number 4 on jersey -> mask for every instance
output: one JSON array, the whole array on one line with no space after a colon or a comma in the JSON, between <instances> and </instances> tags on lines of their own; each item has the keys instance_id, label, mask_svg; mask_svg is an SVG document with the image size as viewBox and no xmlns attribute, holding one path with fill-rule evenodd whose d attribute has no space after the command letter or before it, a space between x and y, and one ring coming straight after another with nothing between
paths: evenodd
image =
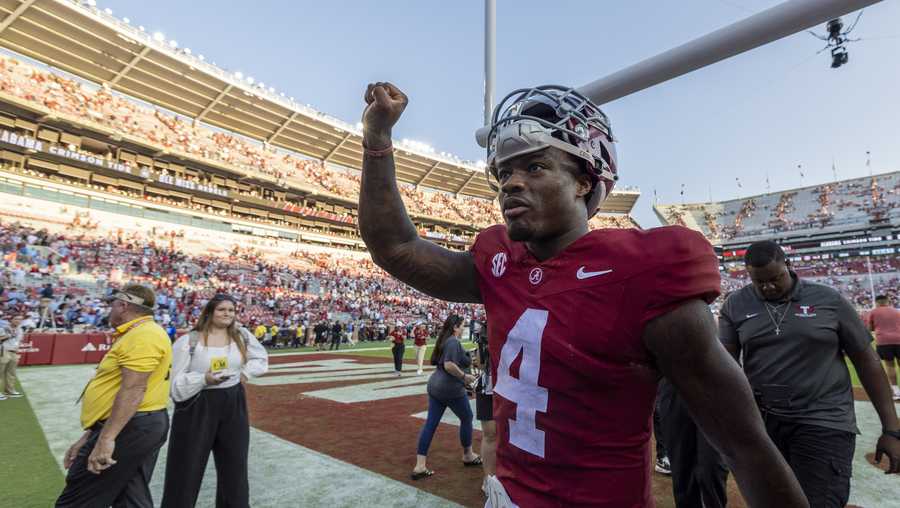
<instances>
[{"instance_id":1,"label":"number 4 on jersey","mask_svg":"<svg viewBox=\"0 0 900 508\"><path fill-rule=\"evenodd\" d=\"M548 390L538 385L541 356L541 344L549 313L547 310L527 309L519 318L509 333L501 352L497 373L497 383L493 391L517 405L515 420L509 420L509 440L511 444L524 451L543 458L545 450L545 433L536 427L535 419L537 410L546 413L548 402ZM522 355L519 371L519 377L515 378L510 375L510 367L520 354Z\"/></svg>"}]
</instances>

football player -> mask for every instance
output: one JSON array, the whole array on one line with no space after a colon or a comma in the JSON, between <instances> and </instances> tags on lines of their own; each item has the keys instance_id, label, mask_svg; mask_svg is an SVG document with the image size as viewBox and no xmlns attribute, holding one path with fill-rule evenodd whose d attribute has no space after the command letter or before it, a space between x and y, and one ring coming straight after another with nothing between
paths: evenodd
<instances>
[{"instance_id":1,"label":"football player","mask_svg":"<svg viewBox=\"0 0 900 508\"><path fill-rule=\"evenodd\" d=\"M608 229L589 232L588 223L618 179L614 143L608 119L593 103L572 89L553 86L517 90L495 108L488 138L487 177L495 185L505 223L481 231L469 252L453 252L420 238L407 214L397 186L391 139L392 129L409 103L405 94L391 83L374 83L365 92L363 167L359 207L360 232L375 262L398 279L431 296L449 301L483 303L487 314L498 442L496 476L489 481L488 506L652 507L649 439L658 373L671 379L708 437L723 454L750 506L808 506L794 475L767 436L745 376L718 341L708 305L719 293L718 263L710 244L698 233L677 226L643 230Z\"/></svg>"}]
</instances>

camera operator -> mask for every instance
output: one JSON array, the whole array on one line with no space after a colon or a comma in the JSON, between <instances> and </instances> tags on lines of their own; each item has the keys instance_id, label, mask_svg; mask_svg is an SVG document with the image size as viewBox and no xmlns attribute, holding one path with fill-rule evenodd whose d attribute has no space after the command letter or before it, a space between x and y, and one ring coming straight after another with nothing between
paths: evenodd
<instances>
[{"instance_id":1,"label":"camera operator","mask_svg":"<svg viewBox=\"0 0 900 508\"><path fill-rule=\"evenodd\" d=\"M493 416L493 382L491 374L491 363L488 345L488 333L486 323L480 323L474 327L473 341L477 343L476 356L476 364L480 370L480 374L478 378L475 391L476 401L476 418L481 424L482 431L481 454L485 479L495 474L495 454L497 441L496 426Z\"/></svg>"}]
</instances>

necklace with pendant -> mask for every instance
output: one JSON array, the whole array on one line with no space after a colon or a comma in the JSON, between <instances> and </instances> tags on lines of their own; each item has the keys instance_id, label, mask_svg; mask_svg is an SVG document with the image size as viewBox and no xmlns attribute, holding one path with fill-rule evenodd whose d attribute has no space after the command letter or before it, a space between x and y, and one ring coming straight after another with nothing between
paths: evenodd
<instances>
[{"instance_id":1,"label":"necklace with pendant","mask_svg":"<svg viewBox=\"0 0 900 508\"><path fill-rule=\"evenodd\" d=\"M773 306L765 302L765 307L768 315L771 321L775 328L776 335L780 335L781 329L781 325L787 314L790 308L790 305L786 305L785 309L782 313L780 317L777 322L773 314L773 310L777 313L778 308L782 305Z\"/></svg>"}]
</instances>

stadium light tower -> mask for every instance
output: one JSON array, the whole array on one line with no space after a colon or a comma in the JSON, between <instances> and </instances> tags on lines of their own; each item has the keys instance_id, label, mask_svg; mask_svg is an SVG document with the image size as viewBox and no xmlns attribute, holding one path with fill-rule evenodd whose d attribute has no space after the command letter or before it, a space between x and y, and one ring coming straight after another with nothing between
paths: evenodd
<instances>
[{"instance_id":1,"label":"stadium light tower","mask_svg":"<svg viewBox=\"0 0 900 508\"><path fill-rule=\"evenodd\" d=\"M484 94L484 125L489 126L493 110L494 93L496 70L496 0L485 0L485 21L484 58L485 71Z\"/></svg>"},{"instance_id":2,"label":"stadium light tower","mask_svg":"<svg viewBox=\"0 0 900 508\"><path fill-rule=\"evenodd\" d=\"M789 0L780 4L640 62L605 77L582 86L578 90L599 105L612 101L731 57L874 4L882 0ZM476 133L476 138L480 146L486 146L488 128L481 128Z\"/></svg>"}]
</instances>

